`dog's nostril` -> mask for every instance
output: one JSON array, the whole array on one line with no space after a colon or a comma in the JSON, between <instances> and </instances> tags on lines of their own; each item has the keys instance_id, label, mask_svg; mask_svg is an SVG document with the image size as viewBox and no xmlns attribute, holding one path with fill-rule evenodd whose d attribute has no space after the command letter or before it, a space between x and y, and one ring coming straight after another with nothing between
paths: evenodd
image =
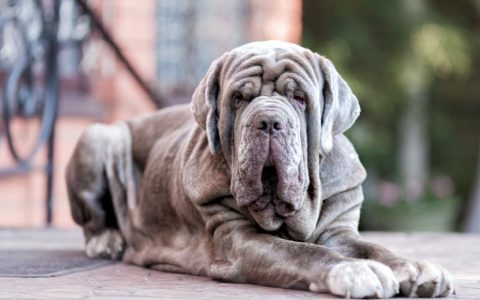
<instances>
[{"instance_id":1,"label":"dog's nostril","mask_svg":"<svg viewBox=\"0 0 480 300\"><path fill-rule=\"evenodd\" d=\"M267 132L278 131L280 131L284 129L284 125L279 119L275 118L260 118L255 121L256 126L255 127L259 130Z\"/></svg>"},{"instance_id":2,"label":"dog's nostril","mask_svg":"<svg viewBox=\"0 0 480 300\"><path fill-rule=\"evenodd\" d=\"M282 122L274 121L273 125L273 129L277 130L278 131L283 129L283 125L280 123Z\"/></svg>"},{"instance_id":3,"label":"dog's nostril","mask_svg":"<svg viewBox=\"0 0 480 300\"><path fill-rule=\"evenodd\" d=\"M268 123L265 121L260 121L257 127L260 130L267 130L268 128Z\"/></svg>"}]
</instances>

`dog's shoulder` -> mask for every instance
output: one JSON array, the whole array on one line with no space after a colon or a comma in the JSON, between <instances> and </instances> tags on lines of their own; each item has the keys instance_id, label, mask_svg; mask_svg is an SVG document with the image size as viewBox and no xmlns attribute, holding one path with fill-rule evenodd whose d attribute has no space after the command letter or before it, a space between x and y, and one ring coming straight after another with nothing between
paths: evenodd
<instances>
[{"instance_id":1,"label":"dog's shoulder","mask_svg":"<svg viewBox=\"0 0 480 300\"><path fill-rule=\"evenodd\" d=\"M230 169L222 153L212 154L209 149L206 134L206 132L197 125L190 137L186 148L183 154L183 183L187 196L195 203L202 205L214 199L231 196L230 187L231 174Z\"/></svg>"},{"instance_id":2,"label":"dog's shoulder","mask_svg":"<svg viewBox=\"0 0 480 300\"><path fill-rule=\"evenodd\" d=\"M357 186L365 180L366 176L366 171L361 163L357 153L352 144L345 135L339 134L334 137L334 144L331 152L327 156L323 158L320 168L320 175L322 186L322 198L326 199L338 193L348 190Z\"/></svg>"},{"instance_id":3,"label":"dog's shoulder","mask_svg":"<svg viewBox=\"0 0 480 300\"><path fill-rule=\"evenodd\" d=\"M163 108L151 113L132 119L127 122L131 129L133 137L139 139L155 139L155 138L178 128L186 124L194 122L190 107L188 104L182 104Z\"/></svg>"},{"instance_id":4,"label":"dog's shoulder","mask_svg":"<svg viewBox=\"0 0 480 300\"><path fill-rule=\"evenodd\" d=\"M164 137L171 135L185 127L190 128L194 127L195 122L191 113L189 105L177 105L161 109L146 115L141 116L127 121L127 125L129 126L132 138L132 150L135 162L143 170L151 151L158 140Z\"/></svg>"}]
</instances>

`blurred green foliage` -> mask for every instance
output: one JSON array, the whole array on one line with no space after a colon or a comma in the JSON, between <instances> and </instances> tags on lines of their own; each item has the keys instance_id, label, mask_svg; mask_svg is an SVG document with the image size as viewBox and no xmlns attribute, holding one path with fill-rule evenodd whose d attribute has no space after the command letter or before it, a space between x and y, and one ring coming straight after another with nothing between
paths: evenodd
<instances>
[{"instance_id":1,"label":"blurred green foliage","mask_svg":"<svg viewBox=\"0 0 480 300\"><path fill-rule=\"evenodd\" d=\"M427 118L430 154L430 173L446 174L452 178L456 187L456 193L465 201L471 192L480 133L480 70L479 66L480 58L480 1L418 0L391 0L387 1L371 0L345 1L323 0L304 0L303 14L303 45L329 57L360 100L363 115L348 133L355 145L365 166L382 179L394 180L398 178L399 121L406 106L409 89L414 85L420 85L425 89L427 98Z\"/></svg>"}]
</instances>

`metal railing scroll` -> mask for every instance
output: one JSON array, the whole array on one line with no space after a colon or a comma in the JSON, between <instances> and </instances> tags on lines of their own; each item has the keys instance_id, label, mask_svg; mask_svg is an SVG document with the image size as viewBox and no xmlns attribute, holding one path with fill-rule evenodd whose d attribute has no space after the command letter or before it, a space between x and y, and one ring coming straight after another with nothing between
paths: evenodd
<instances>
[{"instance_id":1,"label":"metal railing scroll","mask_svg":"<svg viewBox=\"0 0 480 300\"><path fill-rule=\"evenodd\" d=\"M0 147L4 142L15 164L11 167L0 169L0 178L18 174L24 174L38 169L46 174L46 193L45 198L46 224L50 225L52 221L52 205L54 158L55 132L58 110L60 81L59 77L58 54L62 46L73 41L79 43L89 38L91 32L90 27L97 32L99 36L110 48L114 56L124 65L127 72L157 107L161 102L157 94L142 78L139 73L123 53L95 12L87 4L86 0L0 0L0 84L1 89L0 102ZM46 162L39 166L34 164L34 159L42 147L46 147ZM27 129L31 142L26 144L23 132L15 129L19 125L31 124Z\"/></svg>"}]
</instances>

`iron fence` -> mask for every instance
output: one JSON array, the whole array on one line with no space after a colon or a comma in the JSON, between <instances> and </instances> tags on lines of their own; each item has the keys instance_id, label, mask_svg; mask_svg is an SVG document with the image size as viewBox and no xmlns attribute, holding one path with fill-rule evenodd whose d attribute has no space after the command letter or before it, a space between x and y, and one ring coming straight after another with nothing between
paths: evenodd
<instances>
[{"instance_id":1,"label":"iron fence","mask_svg":"<svg viewBox=\"0 0 480 300\"><path fill-rule=\"evenodd\" d=\"M1 103L1 112L0 139L4 140L14 161L14 166L0 170L0 176L6 176L25 173L40 168L46 175L46 222L50 225L52 218L52 192L55 132L54 130L58 108L58 76L57 63L58 43L57 36L60 0L54 0L48 8L40 0L26 1L5 1L1 3L0 18L1 51L0 64L4 74L4 80ZM18 141L24 139L17 136L13 126L17 119L23 122L31 122L39 124L28 130L36 130L35 138L26 146ZM46 146L47 152L46 164L40 166L34 165L33 160L42 146Z\"/></svg>"},{"instance_id":2,"label":"iron fence","mask_svg":"<svg viewBox=\"0 0 480 300\"><path fill-rule=\"evenodd\" d=\"M71 39L77 40L86 38L91 31L86 30L79 36L75 36L73 28L77 15L85 15L93 27L110 48L115 56L125 67L127 71L134 80L156 105L161 102L156 94L144 81L134 67L124 55L98 17L83 0L0 0L0 77L3 81L0 108L0 144L5 142L14 162L12 167L0 168L0 178L18 174L23 174L36 170L44 172L46 176L46 193L45 198L46 224L50 225L52 221L52 202L54 161L55 127L57 119L59 98L59 82L58 55L60 47ZM33 141L26 146L22 137L13 129L19 120L21 123L32 122L37 125L28 129ZM33 160L42 147L46 148L46 162L42 165L36 165Z\"/></svg>"}]
</instances>

